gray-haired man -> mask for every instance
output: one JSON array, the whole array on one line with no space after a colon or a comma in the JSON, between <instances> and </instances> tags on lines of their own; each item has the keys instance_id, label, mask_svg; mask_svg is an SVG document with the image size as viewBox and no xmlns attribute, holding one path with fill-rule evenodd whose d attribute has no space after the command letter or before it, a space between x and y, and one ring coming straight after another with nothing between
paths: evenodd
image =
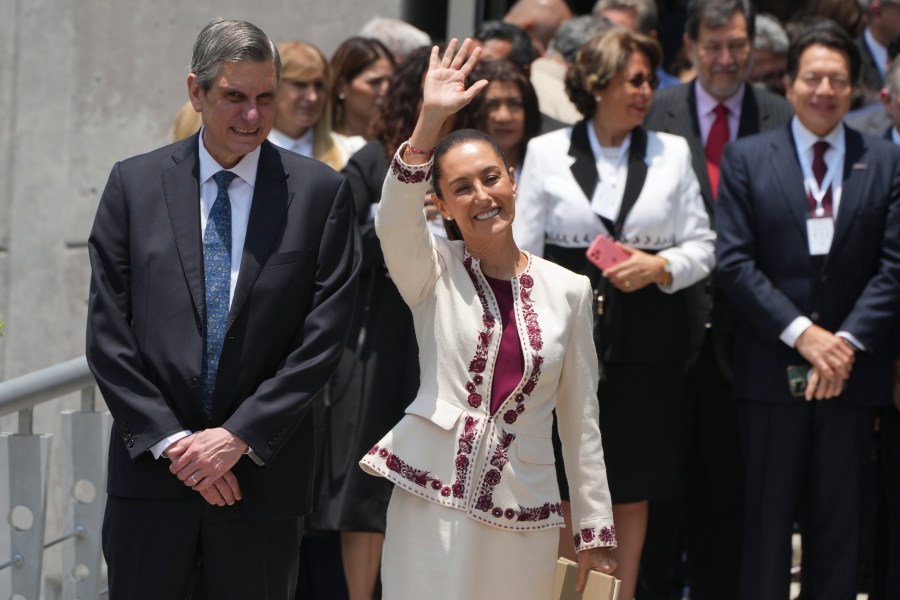
<instances>
[{"instance_id":1,"label":"gray-haired man","mask_svg":"<svg viewBox=\"0 0 900 600\"><path fill-rule=\"evenodd\" d=\"M301 517L310 510L313 463L311 404L332 373L340 355L354 298L359 255L351 192L344 179L320 163L277 149L265 140L273 124L281 60L266 34L249 23L216 19L205 26L196 40L187 84L190 101L202 117L203 129L188 140L115 164L102 197L89 242L92 273L87 333L87 357L115 421L109 452L108 498L102 538L113 599L189 598L198 579L209 598L292 599L296 585Z\"/></svg>"}]
</instances>

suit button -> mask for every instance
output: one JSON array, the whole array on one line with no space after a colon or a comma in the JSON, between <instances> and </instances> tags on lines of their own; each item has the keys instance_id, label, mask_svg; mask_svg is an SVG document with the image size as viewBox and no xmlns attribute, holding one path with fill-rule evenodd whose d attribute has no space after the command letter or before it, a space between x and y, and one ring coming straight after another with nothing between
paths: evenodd
<instances>
[{"instance_id":1,"label":"suit button","mask_svg":"<svg viewBox=\"0 0 900 600\"><path fill-rule=\"evenodd\" d=\"M819 320L820 319L820 315L817 311L813 311L810 315L810 319L815 322Z\"/></svg>"},{"instance_id":2,"label":"suit button","mask_svg":"<svg viewBox=\"0 0 900 600\"><path fill-rule=\"evenodd\" d=\"M710 322L706 322L704 325L705 328L707 329L711 329L712 327L712 323Z\"/></svg>"},{"instance_id":3,"label":"suit button","mask_svg":"<svg viewBox=\"0 0 900 600\"><path fill-rule=\"evenodd\" d=\"M128 441L126 444L128 448L132 448L134 445L134 441L132 440L128 440Z\"/></svg>"},{"instance_id":4,"label":"suit button","mask_svg":"<svg viewBox=\"0 0 900 600\"><path fill-rule=\"evenodd\" d=\"M200 387L200 378L195 376L194 377L190 377L189 382L189 384L190 388L195 389L199 387Z\"/></svg>"}]
</instances>

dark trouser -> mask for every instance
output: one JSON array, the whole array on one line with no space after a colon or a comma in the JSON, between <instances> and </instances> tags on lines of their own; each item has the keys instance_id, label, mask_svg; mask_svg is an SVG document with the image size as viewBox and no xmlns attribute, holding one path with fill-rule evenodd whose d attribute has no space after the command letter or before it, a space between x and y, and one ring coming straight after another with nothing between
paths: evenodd
<instances>
[{"instance_id":1,"label":"dark trouser","mask_svg":"<svg viewBox=\"0 0 900 600\"><path fill-rule=\"evenodd\" d=\"M792 526L800 499L807 501L801 512L804 516L802 524L803 546L802 585L806 597L818 600L849 600L856 597L857 564L859 552L861 500L863 481L870 450L875 409L855 406L839 398L825 401L778 403L742 401L740 405L740 427L746 465L745 496L745 520L741 578L741 599L746 600L785 600L789 598Z\"/></svg>"},{"instance_id":2,"label":"dark trouser","mask_svg":"<svg viewBox=\"0 0 900 600\"><path fill-rule=\"evenodd\" d=\"M870 600L891 600L900 598L900 411L890 405L879 410L880 421L878 463L878 476L876 490L878 511L875 521L875 540L873 578Z\"/></svg>"},{"instance_id":3,"label":"dark trouser","mask_svg":"<svg viewBox=\"0 0 900 600\"><path fill-rule=\"evenodd\" d=\"M196 498L181 500L152 500L108 496L102 534L103 550L108 565L110 600L186 600L192 597L195 586L203 588L203 597L218 600L243 599L291 600L296 589L301 518L293 518L263 522L253 522L247 519L240 502L230 507L217 507L207 504L198 494Z\"/></svg>"}]
</instances>

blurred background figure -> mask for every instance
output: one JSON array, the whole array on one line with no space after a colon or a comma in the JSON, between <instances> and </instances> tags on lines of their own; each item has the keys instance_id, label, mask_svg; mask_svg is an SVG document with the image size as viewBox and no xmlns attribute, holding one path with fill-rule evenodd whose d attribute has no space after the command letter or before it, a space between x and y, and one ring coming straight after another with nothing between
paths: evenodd
<instances>
[{"instance_id":1,"label":"blurred background figure","mask_svg":"<svg viewBox=\"0 0 900 600\"><path fill-rule=\"evenodd\" d=\"M862 62L862 69L860 82L869 98L875 97L883 87L887 69L888 55L888 46L892 37L900 33L900 0L862 0L862 4L866 7L866 14L868 23L862 34L856 38L856 44L860 51Z\"/></svg>"},{"instance_id":2,"label":"blurred background figure","mask_svg":"<svg viewBox=\"0 0 900 600\"><path fill-rule=\"evenodd\" d=\"M786 32L779 21L773 16L766 14L757 14L755 18L755 33L751 61L751 67L748 77L749 82L763 86L766 90L785 96L785 80L789 40Z\"/></svg>"},{"instance_id":3,"label":"blurred background figure","mask_svg":"<svg viewBox=\"0 0 900 600\"><path fill-rule=\"evenodd\" d=\"M604 17L614 24L658 40L658 11L656 0L598 0L594 6L593 15ZM680 80L666 72L661 63L657 71L660 89L679 84Z\"/></svg>"},{"instance_id":4,"label":"blurred background figure","mask_svg":"<svg viewBox=\"0 0 900 600\"><path fill-rule=\"evenodd\" d=\"M376 39L389 49L393 56L396 65L401 64L412 51L425 46L430 47L432 40L428 34L403 20L383 17L374 17L360 29L359 36Z\"/></svg>"},{"instance_id":5,"label":"blurred background figure","mask_svg":"<svg viewBox=\"0 0 900 600\"><path fill-rule=\"evenodd\" d=\"M568 68L574 61L578 50L581 46L610 25L606 18L587 15L583 15L564 22L558 29L544 55L535 59L532 63L530 75L531 81L537 95L541 112L543 116L542 134L572 124L583 118L565 92L565 75Z\"/></svg>"},{"instance_id":6,"label":"blurred background figure","mask_svg":"<svg viewBox=\"0 0 900 600\"><path fill-rule=\"evenodd\" d=\"M537 97L529 79L518 66L507 60L481 62L469 77L469 85L482 79L487 79L490 83L464 110L461 126L480 130L490 135L498 144L508 162L515 170L516 181L519 180L528 142L541 131L541 118Z\"/></svg>"},{"instance_id":7,"label":"blurred background figure","mask_svg":"<svg viewBox=\"0 0 900 600\"><path fill-rule=\"evenodd\" d=\"M633 598L648 519L648 499L669 499L678 495L680 484L680 426L685 353L689 343L685 302L679 291L708 275L713 265L713 237L686 141L678 136L648 132L641 127L653 97L662 50L655 39L614 26L582 46L565 80L568 93L585 118L576 125L540 136L530 142L519 186L514 233L520 247L580 273L587 273L603 298L595 325L602 375L598 393L601 431L619 546L613 553L618 563L616 574L623 581L622 598ZM587 247L602 233L618 241L629 257L601 274L586 258ZM561 533L560 553L572 555L572 533ZM556 468L561 490L567 489L564 470Z\"/></svg>"},{"instance_id":8,"label":"blurred background figure","mask_svg":"<svg viewBox=\"0 0 900 600\"><path fill-rule=\"evenodd\" d=\"M379 577L387 508L393 486L387 479L368 476L357 465L359 458L403 417L405 409L414 398L419 384L418 350L410 311L387 272L373 220L375 207L379 201L390 158L411 135L420 111L422 82L428 67L430 47L415 50L396 70L383 103L377 107L373 139L351 157L343 172L351 186L363 243L363 254L356 312L344 356L330 385L330 405L325 426L326 447L323 453L318 508L308 521L316 530L340 532L343 567L350 600L371 600L380 596Z\"/></svg>"},{"instance_id":9,"label":"blurred background figure","mask_svg":"<svg viewBox=\"0 0 900 600\"><path fill-rule=\"evenodd\" d=\"M891 124L882 132L884 137L892 141L896 144L900 145L900 61L895 60L888 71L885 83L885 87L882 91L882 99L884 103L886 113L890 116Z\"/></svg>"},{"instance_id":10,"label":"blurred background figure","mask_svg":"<svg viewBox=\"0 0 900 600\"><path fill-rule=\"evenodd\" d=\"M508 11L502 21L519 27L527 33L538 56L543 55L556 32L563 23L572 17L572 13L567 3L562 0L518 0Z\"/></svg>"},{"instance_id":11,"label":"blurred background figure","mask_svg":"<svg viewBox=\"0 0 900 600\"><path fill-rule=\"evenodd\" d=\"M193 107L189 100L178 110L172 124L169 134L169 141L173 143L188 138L199 130L202 124L201 115Z\"/></svg>"},{"instance_id":12,"label":"blurred background figure","mask_svg":"<svg viewBox=\"0 0 900 600\"><path fill-rule=\"evenodd\" d=\"M328 103L329 64L317 47L302 41L290 41L277 44L282 63L282 79L278 86L276 101L277 108L274 125L268 138L274 144L302 155L320 160L337 170L341 169L349 157L349 151L336 142L332 135L330 110L326 108Z\"/></svg>"},{"instance_id":13,"label":"blurred background figure","mask_svg":"<svg viewBox=\"0 0 900 600\"><path fill-rule=\"evenodd\" d=\"M535 57L535 52L531 41L525 31L518 26L500 21L486 21L480 27L474 37L480 43L482 50L482 60L510 60L527 73L529 72L531 64Z\"/></svg>"},{"instance_id":14,"label":"blurred background figure","mask_svg":"<svg viewBox=\"0 0 900 600\"><path fill-rule=\"evenodd\" d=\"M375 111L387 91L389 82L394 72L395 66L393 55L382 43L374 39L355 36L347 39L336 49L332 57L331 101L333 132L344 139L355 136L367 139L371 138L371 126ZM359 150L361 144L352 151Z\"/></svg>"}]
</instances>

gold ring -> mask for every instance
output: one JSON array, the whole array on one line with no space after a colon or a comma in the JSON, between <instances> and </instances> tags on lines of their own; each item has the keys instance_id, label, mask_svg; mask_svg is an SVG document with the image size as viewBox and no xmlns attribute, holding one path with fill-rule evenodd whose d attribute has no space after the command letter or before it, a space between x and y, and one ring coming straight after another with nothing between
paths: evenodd
<instances>
[{"instance_id":1,"label":"gold ring","mask_svg":"<svg viewBox=\"0 0 900 600\"><path fill-rule=\"evenodd\" d=\"M196 477L196 474L192 474L190 477L190 479L195 485L198 481Z\"/></svg>"}]
</instances>

